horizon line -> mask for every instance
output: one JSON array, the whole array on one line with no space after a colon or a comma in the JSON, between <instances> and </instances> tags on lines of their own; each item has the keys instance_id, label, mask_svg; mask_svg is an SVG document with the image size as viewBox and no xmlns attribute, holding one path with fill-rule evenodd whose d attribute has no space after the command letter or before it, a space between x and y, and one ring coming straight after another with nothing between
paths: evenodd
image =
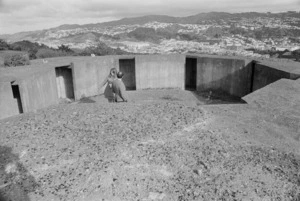
<instances>
[{"instance_id":1,"label":"horizon line","mask_svg":"<svg viewBox=\"0 0 300 201\"><path fill-rule=\"evenodd\" d=\"M266 14L271 13L271 14L288 13L290 12L295 13L300 13L300 10L290 10L286 11L274 11L258 12L254 11L240 12L223 12L217 11L201 12L194 14L182 16L175 16L163 14L159 14L141 15L129 17L123 17L115 20L96 22L98 23L79 23L63 24L53 27L41 29L32 30L28 31L24 31L11 33L0 33L0 36L7 35L11 35L21 33L25 33L39 31L43 31L60 27L60 26L71 25L80 25L78 26L93 24L100 24L104 23L113 22L119 21L125 19L137 18L151 16L165 16L177 18L181 18L199 15L199 14L218 13L240 14L245 13L262 13Z\"/></svg>"}]
</instances>

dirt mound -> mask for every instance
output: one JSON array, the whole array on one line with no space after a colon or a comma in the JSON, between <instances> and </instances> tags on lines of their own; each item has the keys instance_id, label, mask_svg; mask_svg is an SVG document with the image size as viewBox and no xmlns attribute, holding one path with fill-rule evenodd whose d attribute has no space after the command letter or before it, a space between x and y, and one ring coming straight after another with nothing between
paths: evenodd
<instances>
[{"instance_id":1,"label":"dirt mound","mask_svg":"<svg viewBox=\"0 0 300 201\"><path fill-rule=\"evenodd\" d=\"M8 160L1 158L1 174L0 192L8 199L18 189L26 198L22 200L158 200L300 200L300 177L299 173L300 161L294 154L281 151L270 147L247 144L235 143L227 138L222 131L214 131L206 128L210 118L200 106L188 106L178 98L168 98L147 102L142 102L110 104L90 101L86 102L63 104L33 113L0 121L0 143L10 148L9 153L14 155ZM22 168L13 170L12 164L22 164ZM9 152L1 150L2 157Z\"/></svg>"}]
</instances>

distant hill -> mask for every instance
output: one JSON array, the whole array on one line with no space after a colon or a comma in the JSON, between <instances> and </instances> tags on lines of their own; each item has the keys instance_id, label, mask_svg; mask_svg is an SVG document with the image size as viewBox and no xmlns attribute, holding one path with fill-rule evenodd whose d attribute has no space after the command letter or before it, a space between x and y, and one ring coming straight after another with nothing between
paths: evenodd
<instances>
[{"instance_id":1,"label":"distant hill","mask_svg":"<svg viewBox=\"0 0 300 201\"><path fill-rule=\"evenodd\" d=\"M268 17L276 18L289 17L295 17L300 18L300 14L296 12L274 13L260 13L256 12L236 13L233 14L224 12L211 12L207 13L202 13L195 15L184 17L173 17L165 15L151 15L139 17L129 18L122 18L124 19L114 21L94 24L79 25L75 28L82 27L80 28L94 26L94 27L101 26L115 26L124 25L143 24L154 21L164 23L170 23L193 24L201 24L207 21L212 20L221 20L236 19L245 18Z\"/></svg>"},{"instance_id":2,"label":"distant hill","mask_svg":"<svg viewBox=\"0 0 300 201\"><path fill-rule=\"evenodd\" d=\"M122 54L126 52L133 53L153 54L164 53L182 53L186 52L215 54L220 53L227 55L249 55L260 51L246 52L242 50L251 49L266 50L274 48L277 49L288 49L292 51L300 48L300 12L266 13L251 12L241 13L210 12L184 17L175 17L164 15L151 15L139 17L127 18L119 20L107 22L81 25L75 24L66 24L56 27L44 30L28 32L23 32L7 35L0 35L0 38L11 44L20 41L29 41L36 44L44 44L50 48L56 49L63 45L78 50L85 50L85 54L92 52L97 52L97 54ZM49 54L52 50L43 50L43 54ZM100 43L103 48L97 48Z\"/></svg>"},{"instance_id":3,"label":"distant hill","mask_svg":"<svg viewBox=\"0 0 300 201\"><path fill-rule=\"evenodd\" d=\"M238 20L244 18L255 18L259 17L280 18L286 18L291 17L300 18L300 12L269 13L259 13L255 12L237 13L215 12L210 12L208 13L202 13L195 15L184 17L173 17L165 15L151 15L139 17L128 18L124 18L120 20L113 21L100 23L79 25L77 24L65 24L60 26L45 30L25 32L21 32L13 34L0 35L0 38L5 39L9 41L17 41L24 40L37 41L42 38L44 38L46 33L50 31L54 31L67 30L79 28L88 28L86 29L95 28L100 28L112 26L128 25L132 25L136 24L139 25L144 24L155 21L162 23L168 23L191 24L208 24L214 22L230 20Z\"/></svg>"}]
</instances>

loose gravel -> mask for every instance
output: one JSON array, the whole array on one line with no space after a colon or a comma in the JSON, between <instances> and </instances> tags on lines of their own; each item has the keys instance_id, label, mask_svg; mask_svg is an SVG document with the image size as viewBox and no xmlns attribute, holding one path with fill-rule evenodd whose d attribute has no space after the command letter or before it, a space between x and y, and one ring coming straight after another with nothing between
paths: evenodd
<instances>
[{"instance_id":1,"label":"loose gravel","mask_svg":"<svg viewBox=\"0 0 300 201\"><path fill-rule=\"evenodd\" d=\"M84 200L88 201L99 200L138 200L142 201L163 200L300 200L300 161L298 156L265 146L236 143L229 141L222 131L216 132L205 127L210 118L195 99L195 104L186 104L182 97L186 92L181 92L169 90L166 94L162 92L149 91L152 95L156 93L165 94L146 102L143 98L127 103L106 103L99 101L99 97L94 97L92 101L66 103L0 121L0 196L0 200L46 200Z\"/></svg>"}]
</instances>

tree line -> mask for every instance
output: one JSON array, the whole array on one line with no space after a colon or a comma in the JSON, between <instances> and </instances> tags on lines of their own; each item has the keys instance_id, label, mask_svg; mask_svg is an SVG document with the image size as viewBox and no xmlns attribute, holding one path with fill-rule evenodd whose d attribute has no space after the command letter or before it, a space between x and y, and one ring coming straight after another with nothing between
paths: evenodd
<instances>
[{"instance_id":1,"label":"tree line","mask_svg":"<svg viewBox=\"0 0 300 201\"><path fill-rule=\"evenodd\" d=\"M25 40L9 44L4 40L0 38L0 57L2 51L2 56L4 60L3 65L6 66L13 66L26 65L30 64L30 60L37 59L41 59L54 57L71 56L91 56L92 54L97 56L106 55L113 55L128 54L128 53L118 48L114 49L108 46L102 42L98 42L97 46L88 47L82 50L73 50L68 46L63 44L55 48L48 47L47 45L29 41Z\"/></svg>"}]
</instances>

